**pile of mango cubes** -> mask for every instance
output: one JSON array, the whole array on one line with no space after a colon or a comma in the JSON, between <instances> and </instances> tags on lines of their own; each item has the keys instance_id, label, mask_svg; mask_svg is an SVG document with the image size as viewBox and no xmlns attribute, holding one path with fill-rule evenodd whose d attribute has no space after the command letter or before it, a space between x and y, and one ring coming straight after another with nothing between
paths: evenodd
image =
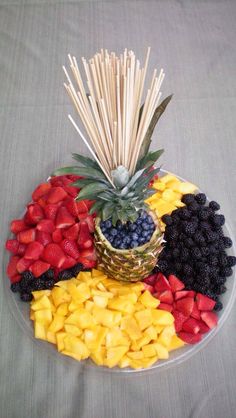
<instances>
[{"instance_id":1,"label":"pile of mango cubes","mask_svg":"<svg viewBox=\"0 0 236 418\"><path fill-rule=\"evenodd\" d=\"M137 369L150 367L160 359L167 359L170 351L183 346L183 341L175 334L174 318L170 312L158 309L159 301L151 295L150 291L145 291L143 283L139 282L126 284L110 279L101 272L95 269L90 272L80 272L77 277L66 281L58 282L52 290L45 290L33 292L34 299L31 303L30 317L34 322L35 337L53 343L62 354L70 356L79 361L83 360L89 357L98 365L111 368L117 366L122 368L129 367Z\"/></svg>"}]
</instances>

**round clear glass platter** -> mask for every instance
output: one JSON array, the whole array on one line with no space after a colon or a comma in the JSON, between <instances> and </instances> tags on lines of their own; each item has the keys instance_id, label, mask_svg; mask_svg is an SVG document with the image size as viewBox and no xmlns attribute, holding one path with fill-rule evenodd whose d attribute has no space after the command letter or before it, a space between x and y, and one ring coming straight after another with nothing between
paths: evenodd
<instances>
[{"instance_id":1,"label":"round clear glass platter","mask_svg":"<svg viewBox=\"0 0 236 418\"><path fill-rule=\"evenodd\" d=\"M2 273L5 296L10 309L18 324L25 334L34 341L40 349L46 351L44 353L52 356L57 359L64 362L69 367L79 367L96 369L98 371L112 373L124 373L128 374L139 373L146 373L166 369L181 363L197 353L207 345L218 332L225 322L231 310L235 300L236 294L236 270L234 267L233 275L229 277L226 284L228 290L221 296L221 300L224 306L222 310L218 313L219 319L218 325L203 337L202 341L194 345L187 345L174 351L170 352L169 359L163 360L158 360L154 365L147 369L139 369L123 368L123 369L116 367L110 369L102 366L98 366L89 359L80 362L59 353L54 345L45 341L34 338L33 322L29 319L29 304L21 301L18 294L11 292L10 287L10 282L6 274L6 269L9 257L9 253L5 251L3 261L3 273ZM226 252L230 255L236 255L235 248L235 241L228 223L224 224L224 233L232 239L234 245ZM173 174L182 181L188 181L179 176L166 170L161 170L159 175ZM199 188L197 192L202 192ZM208 197L208 201L213 200Z\"/></svg>"}]
</instances>

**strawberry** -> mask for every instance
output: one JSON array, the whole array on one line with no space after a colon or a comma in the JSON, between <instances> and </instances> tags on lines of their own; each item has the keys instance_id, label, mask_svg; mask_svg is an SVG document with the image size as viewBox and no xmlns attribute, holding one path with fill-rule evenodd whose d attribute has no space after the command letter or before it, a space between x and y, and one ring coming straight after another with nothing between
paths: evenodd
<instances>
[{"instance_id":1,"label":"strawberry","mask_svg":"<svg viewBox=\"0 0 236 418\"><path fill-rule=\"evenodd\" d=\"M174 293L183 289L184 289L185 286L183 282L178 279L175 275L169 275L168 279L171 287L172 292L174 292Z\"/></svg>"},{"instance_id":2,"label":"strawberry","mask_svg":"<svg viewBox=\"0 0 236 418\"><path fill-rule=\"evenodd\" d=\"M210 329L214 328L218 323L218 318L216 314L217 313L207 311L205 312L201 312L201 318Z\"/></svg>"},{"instance_id":3,"label":"strawberry","mask_svg":"<svg viewBox=\"0 0 236 418\"><path fill-rule=\"evenodd\" d=\"M70 174L66 176L71 180L73 181L71 182L74 182L79 179L82 179L84 177L72 174Z\"/></svg>"},{"instance_id":4,"label":"strawberry","mask_svg":"<svg viewBox=\"0 0 236 418\"><path fill-rule=\"evenodd\" d=\"M25 253L27 246L26 244L20 244L19 242L18 250L17 254L20 256L23 256Z\"/></svg>"},{"instance_id":5,"label":"strawberry","mask_svg":"<svg viewBox=\"0 0 236 418\"><path fill-rule=\"evenodd\" d=\"M7 270L7 274L9 278L13 278L14 276L18 274L17 267L16 268L18 261L19 263L20 257L18 256L11 256L9 261L8 263Z\"/></svg>"},{"instance_id":6,"label":"strawberry","mask_svg":"<svg viewBox=\"0 0 236 418\"><path fill-rule=\"evenodd\" d=\"M47 203L52 204L54 204L60 202L60 201L65 199L68 195L67 194L62 187L52 187L49 192L47 198Z\"/></svg>"},{"instance_id":7,"label":"strawberry","mask_svg":"<svg viewBox=\"0 0 236 418\"><path fill-rule=\"evenodd\" d=\"M31 227L35 226L34 220L33 222L28 212L26 212L23 218L24 222L25 222L26 226L27 229Z\"/></svg>"},{"instance_id":8,"label":"strawberry","mask_svg":"<svg viewBox=\"0 0 236 418\"><path fill-rule=\"evenodd\" d=\"M191 313L191 317L193 317L195 319L200 320L201 316L200 318L200 311L198 310L196 301L194 301L194 304L193 309Z\"/></svg>"},{"instance_id":9,"label":"strawberry","mask_svg":"<svg viewBox=\"0 0 236 418\"><path fill-rule=\"evenodd\" d=\"M19 245L20 245L18 241L15 239L10 239L8 240L7 240L5 244L5 248L10 252L15 255L18 254Z\"/></svg>"},{"instance_id":10,"label":"strawberry","mask_svg":"<svg viewBox=\"0 0 236 418\"><path fill-rule=\"evenodd\" d=\"M197 306L200 311L209 311L213 310L216 303L214 300L198 292L196 296Z\"/></svg>"},{"instance_id":11,"label":"strawberry","mask_svg":"<svg viewBox=\"0 0 236 418\"><path fill-rule=\"evenodd\" d=\"M25 254L25 259L34 260L40 259L39 258L42 253L44 249L44 246L40 243L36 241L30 243L27 247Z\"/></svg>"},{"instance_id":12,"label":"strawberry","mask_svg":"<svg viewBox=\"0 0 236 418\"><path fill-rule=\"evenodd\" d=\"M35 239L35 230L33 227L32 229L28 229L20 232L17 234L17 240L21 243L25 244L29 244L29 243L34 241Z\"/></svg>"},{"instance_id":13,"label":"strawberry","mask_svg":"<svg viewBox=\"0 0 236 418\"><path fill-rule=\"evenodd\" d=\"M78 239L79 229L80 228L79 223L74 224L72 227L71 227L68 229L63 231L63 236L68 239L71 240L76 240Z\"/></svg>"},{"instance_id":14,"label":"strawberry","mask_svg":"<svg viewBox=\"0 0 236 418\"><path fill-rule=\"evenodd\" d=\"M176 309L181 312L188 317L191 315L193 309L194 303L194 302L193 298L189 297L188 297L181 299L176 302Z\"/></svg>"},{"instance_id":15,"label":"strawberry","mask_svg":"<svg viewBox=\"0 0 236 418\"><path fill-rule=\"evenodd\" d=\"M37 260L31 265L29 269L33 274L36 278L37 278L47 271L50 267L50 264L48 263L46 263L40 260Z\"/></svg>"},{"instance_id":16,"label":"strawberry","mask_svg":"<svg viewBox=\"0 0 236 418\"><path fill-rule=\"evenodd\" d=\"M157 276L156 274L151 274L153 275L150 275L144 279L144 282L149 285L154 286L155 282L156 282Z\"/></svg>"},{"instance_id":17,"label":"strawberry","mask_svg":"<svg viewBox=\"0 0 236 418\"><path fill-rule=\"evenodd\" d=\"M87 207L87 211L89 211L95 202L95 200L90 200L84 199L83 201Z\"/></svg>"},{"instance_id":18,"label":"strawberry","mask_svg":"<svg viewBox=\"0 0 236 418\"><path fill-rule=\"evenodd\" d=\"M76 259L80 256L77 245L75 241L71 241L67 239L65 239L60 243L61 247L66 254Z\"/></svg>"},{"instance_id":19,"label":"strawberry","mask_svg":"<svg viewBox=\"0 0 236 418\"><path fill-rule=\"evenodd\" d=\"M200 333L193 335L193 334L182 331L179 332L179 337L185 342L189 344L193 344L197 343L202 340L202 335Z\"/></svg>"},{"instance_id":20,"label":"strawberry","mask_svg":"<svg viewBox=\"0 0 236 418\"><path fill-rule=\"evenodd\" d=\"M41 197L48 193L51 188L51 184L47 182L48 183L42 183L38 186L37 187L32 194L32 198L34 201L38 201Z\"/></svg>"},{"instance_id":21,"label":"strawberry","mask_svg":"<svg viewBox=\"0 0 236 418\"><path fill-rule=\"evenodd\" d=\"M180 291L177 291L175 294L175 300L177 300L181 299L185 297L190 297L194 298L195 294L195 292L193 291L184 290Z\"/></svg>"},{"instance_id":22,"label":"strawberry","mask_svg":"<svg viewBox=\"0 0 236 418\"><path fill-rule=\"evenodd\" d=\"M171 290L166 290L162 292L158 292L157 297L160 301L160 302L170 304L170 306L173 302L173 296Z\"/></svg>"},{"instance_id":23,"label":"strawberry","mask_svg":"<svg viewBox=\"0 0 236 418\"><path fill-rule=\"evenodd\" d=\"M44 209L45 217L48 219L52 220L54 222L56 217L59 206L58 204L47 204Z\"/></svg>"},{"instance_id":24,"label":"strawberry","mask_svg":"<svg viewBox=\"0 0 236 418\"><path fill-rule=\"evenodd\" d=\"M17 266L16 265L17 271L18 273L22 273L27 270L29 270L30 265L33 263L33 260L25 259L24 257L22 258L18 261Z\"/></svg>"},{"instance_id":25,"label":"strawberry","mask_svg":"<svg viewBox=\"0 0 236 418\"><path fill-rule=\"evenodd\" d=\"M38 205L43 209L46 207L47 203L46 196L48 195L46 195L44 196L37 201Z\"/></svg>"},{"instance_id":26,"label":"strawberry","mask_svg":"<svg viewBox=\"0 0 236 418\"><path fill-rule=\"evenodd\" d=\"M182 329L183 323L189 318L181 312L180 312L176 310L173 313L173 315L175 319L174 325L175 323L175 328L176 332L178 332Z\"/></svg>"},{"instance_id":27,"label":"strawberry","mask_svg":"<svg viewBox=\"0 0 236 418\"><path fill-rule=\"evenodd\" d=\"M62 231L61 229L55 229L53 233L52 234L52 238L53 242L58 243L59 243L63 240Z\"/></svg>"},{"instance_id":28,"label":"strawberry","mask_svg":"<svg viewBox=\"0 0 236 418\"><path fill-rule=\"evenodd\" d=\"M37 225L36 229L40 231L49 233L50 234L55 230L55 226L52 220L48 219L42 219Z\"/></svg>"},{"instance_id":29,"label":"strawberry","mask_svg":"<svg viewBox=\"0 0 236 418\"><path fill-rule=\"evenodd\" d=\"M88 215L85 219L86 223L87 222L89 229L90 233L94 233L95 228L95 224L94 219L91 215Z\"/></svg>"},{"instance_id":30,"label":"strawberry","mask_svg":"<svg viewBox=\"0 0 236 418\"><path fill-rule=\"evenodd\" d=\"M52 242L52 239L51 234L50 234L47 232L36 230L36 241L37 241L43 245L44 246L45 246L51 242Z\"/></svg>"},{"instance_id":31,"label":"strawberry","mask_svg":"<svg viewBox=\"0 0 236 418\"><path fill-rule=\"evenodd\" d=\"M85 221L81 221L80 226L79 236L78 241L78 245L80 249L86 249L92 247L93 243L92 237L89 231L88 225Z\"/></svg>"},{"instance_id":32,"label":"strawberry","mask_svg":"<svg viewBox=\"0 0 236 418\"><path fill-rule=\"evenodd\" d=\"M80 257L87 258L89 260L97 261L97 257L96 252L94 248L88 248L90 249L85 249L81 251L80 252Z\"/></svg>"},{"instance_id":33,"label":"strawberry","mask_svg":"<svg viewBox=\"0 0 236 418\"><path fill-rule=\"evenodd\" d=\"M23 219L18 220L17 218L15 221L14 219L11 223L10 229L12 233L16 234L26 229L27 229L27 227Z\"/></svg>"},{"instance_id":34,"label":"strawberry","mask_svg":"<svg viewBox=\"0 0 236 418\"><path fill-rule=\"evenodd\" d=\"M77 262L81 263L85 269L91 269L96 267L96 261L92 260L88 260L87 258L82 257L78 257Z\"/></svg>"},{"instance_id":35,"label":"strawberry","mask_svg":"<svg viewBox=\"0 0 236 418\"><path fill-rule=\"evenodd\" d=\"M78 194L78 189L76 187L72 186L70 184L66 186L64 186L64 189L68 194L69 195L74 198L76 198Z\"/></svg>"},{"instance_id":36,"label":"strawberry","mask_svg":"<svg viewBox=\"0 0 236 418\"><path fill-rule=\"evenodd\" d=\"M157 279L155 285L154 284L155 289L157 292L161 292L165 290L171 290L170 284L169 283L167 279L162 273L158 273L157 275Z\"/></svg>"},{"instance_id":37,"label":"strawberry","mask_svg":"<svg viewBox=\"0 0 236 418\"><path fill-rule=\"evenodd\" d=\"M54 176L50 178L50 182L53 187L62 187L64 186L63 179L64 176Z\"/></svg>"},{"instance_id":38,"label":"strawberry","mask_svg":"<svg viewBox=\"0 0 236 418\"><path fill-rule=\"evenodd\" d=\"M60 207L56 218L56 228L66 228L71 226L75 223L75 219L68 211L66 207Z\"/></svg>"},{"instance_id":39,"label":"strawberry","mask_svg":"<svg viewBox=\"0 0 236 418\"><path fill-rule=\"evenodd\" d=\"M79 212L78 211L77 203L74 199L73 197L69 197L65 200L64 205L72 216L77 217Z\"/></svg>"},{"instance_id":40,"label":"strawberry","mask_svg":"<svg viewBox=\"0 0 236 418\"><path fill-rule=\"evenodd\" d=\"M71 268L72 267L78 262L73 258L69 256L67 256L64 263L63 264L61 268L62 268L62 270Z\"/></svg>"},{"instance_id":41,"label":"strawberry","mask_svg":"<svg viewBox=\"0 0 236 418\"><path fill-rule=\"evenodd\" d=\"M29 205L27 211L27 219L30 224L34 225L38 223L38 222L44 218L44 214L42 209L40 205L36 203Z\"/></svg>"},{"instance_id":42,"label":"strawberry","mask_svg":"<svg viewBox=\"0 0 236 418\"><path fill-rule=\"evenodd\" d=\"M196 321L198 322L199 328L200 328L199 333L204 334L210 331L210 328L201 320Z\"/></svg>"},{"instance_id":43,"label":"strawberry","mask_svg":"<svg viewBox=\"0 0 236 418\"><path fill-rule=\"evenodd\" d=\"M88 212L88 208L84 200L82 201L76 202L78 211L78 213L86 213Z\"/></svg>"},{"instance_id":44,"label":"strawberry","mask_svg":"<svg viewBox=\"0 0 236 418\"><path fill-rule=\"evenodd\" d=\"M11 283L16 283L21 281L21 275L20 274L16 274L16 275L10 278Z\"/></svg>"},{"instance_id":45,"label":"strawberry","mask_svg":"<svg viewBox=\"0 0 236 418\"><path fill-rule=\"evenodd\" d=\"M50 264L55 267L60 268L63 264L65 261L66 257L64 253L59 245L55 243L49 243L44 249L44 251L42 255L42 259L46 262Z\"/></svg>"},{"instance_id":46,"label":"strawberry","mask_svg":"<svg viewBox=\"0 0 236 418\"><path fill-rule=\"evenodd\" d=\"M160 303L158 307L158 309L159 309L171 312L173 311L173 306L165 303Z\"/></svg>"},{"instance_id":47,"label":"strawberry","mask_svg":"<svg viewBox=\"0 0 236 418\"><path fill-rule=\"evenodd\" d=\"M143 282L144 288L144 289L149 291L150 293L154 293L155 290L153 286L150 285L145 282Z\"/></svg>"},{"instance_id":48,"label":"strawberry","mask_svg":"<svg viewBox=\"0 0 236 418\"><path fill-rule=\"evenodd\" d=\"M79 221L85 221L88 216L88 212L82 212L84 213L79 213L78 216Z\"/></svg>"},{"instance_id":49,"label":"strawberry","mask_svg":"<svg viewBox=\"0 0 236 418\"><path fill-rule=\"evenodd\" d=\"M200 327L199 326L198 321L193 318L189 318L183 323L182 330L188 332L192 334L196 334L200 331Z\"/></svg>"}]
</instances>

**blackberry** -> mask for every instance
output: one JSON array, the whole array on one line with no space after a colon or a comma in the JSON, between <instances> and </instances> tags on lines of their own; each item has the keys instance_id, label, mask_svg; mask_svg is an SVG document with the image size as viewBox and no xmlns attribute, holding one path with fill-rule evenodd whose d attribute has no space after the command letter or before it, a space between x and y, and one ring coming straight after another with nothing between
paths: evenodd
<instances>
[{"instance_id":1,"label":"blackberry","mask_svg":"<svg viewBox=\"0 0 236 418\"><path fill-rule=\"evenodd\" d=\"M54 279L54 270L52 269L48 269L44 274L45 278L49 280L52 279Z\"/></svg>"},{"instance_id":2,"label":"blackberry","mask_svg":"<svg viewBox=\"0 0 236 418\"><path fill-rule=\"evenodd\" d=\"M231 267L225 267L225 268L221 270L222 275L226 277L230 277L233 273L233 271Z\"/></svg>"},{"instance_id":3,"label":"blackberry","mask_svg":"<svg viewBox=\"0 0 236 418\"><path fill-rule=\"evenodd\" d=\"M34 276L32 272L30 271L24 271L21 275L22 279L25 279L25 281L29 281L35 278L34 277Z\"/></svg>"},{"instance_id":4,"label":"blackberry","mask_svg":"<svg viewBox=\"0 0 236 418\"><path fill-rule=\"evenodd\" d=\"M221 284L220 293L221 294L222 294L226 292L227 290L226 286L222 285Z\"/></svg>"},{"instance_id":5,"label":"blackberry","mask_svg":"<svg viewBox=\"0 0 236 418\"><path fill-rule=\"evenodd\" d=\"M215 285L213 289L215 294L218 295L222 294L221 293L221 286L219 285Z\"/></svg>"},{"instance_id":6,"label":"blackberry","mask_svg":"<svg viewBox=\"0 0 236 418\"><path fill-rule=\"evenodd\" d=\"M199 224L199 229L203 231L207 231L211 230L211 227L209 223L205 221L201 221Z\"/></svg>"},{"instance_id":7,"label":"blackberry","mask_svg":"<svg viewBox=\"0 0 236 418\"><path fill-rule=\"evenodd\" d=\"M35 279L33 283L32 282L31 290L33 291L44 290L45 288L45 282L40 279Z\"/></svg>"},{"instance_id":8,"label":"blackberry","mask_svg":"<svg viewBox=\"0 0 236 418\"><path fill-rule=\"evenodd\" d=\"M225 252L223 253L221 253L218 257L218 261L220 266L223 267L227 267L228 265L228 258Z\"/></svg>"},{"instance_id":9,"label":"blackberry","mask_svg":"<svg viewBox=\"0 0 236 418\"><path fill-rule=\"evenodd\" d=\"M167 261L163 260L159 260L158 262L158 266L161 271L166 271L168 269L169 265L169 263Z\"/></svg>"},{"instance_id":10,"label":"blackberry","mask_svg":"<svg viewBox=\"0 0 236 418\"><path fill-rule=\"evenodd\" d=\"M51 279L47 281L46 280L45 285L46 289L50 289L49 290L53 288L55 283L56 282L52 279Z\"/></svg>"},{"instance_id":11,"label":"blackberry","mask_svg":"<svg viewBox=\"0 0 236 418\"><path fill-rule=\"evenodd\" d=\"M75 277L80 273L80 271L84 270L83 269L83 264L79 263L78 263L75 265L70 269L74 278Z\"/></svg>"},{"instance_id":12,"label":"blackberry","mask_svg":"<svg viewBox=\"0 0 236 418\"><path fill-rule=\"evenodd\" d=\"M20 283L18 282L14 283L12 283L10 287L11 291L14 293L16 293L20 291Z\"/></svg>"},{"instance_id":13,"label":"blackberry","mask_svg":"<svg viewBox=\"0 0 236 418\"><path fill-rule=\"evenodd\" d=\"M197 283L200 284L200 285L205 287L205 289L209 288L209 287L211 283L210 279L207 277L198 277Z\"/></svg>"},{"instance_id":14,"label":"blackberry","mask_svg":"<svg viewBox=\"0 0 236 418\"><path fill-rule=\"evenodd\" d=\"M215 307L214 308L215 311L217 312L221 310L222 310L223 306L222 302L218 300L216 303Z\"/></svg>"},{"instance_id":15,"label":"blackberry","mask_svg":"<svg viewBox=\"0 0 236 418\"><path fill-rule=\"evenodd\" d=\"M194 240L197 244L201 244L201 245L205 244L205 239L201 232L200 231L196 231L196 232L194 236Z\"/></svg>"},{"instance_id":16,"label":"blackberry","mask_svg":"<svg viewBox=\"0 0 236 418\"><path fill-rule=\"evenodd\" d=\"M185 194L182 198L182 202L186 204L187 205L188 205L194 202L195 200L195 195L191 194Z\"/></svg>"},{"instance_id":17,"label":"blackberry","mask_svg":"<svg viewBox=\"0 0 236 418\"><path fill-rule=\"evenodd\" d=\"M187 248L183 248L181 251L180 256L180 260L184 262L188 260L189 254L189 250Z\"/></svg>"},{"instance_id":18,"label":"blackberry","mask_svg":"<svg viewBox=\"0 0 236 418\"><path fill-rule=\"evenodd\" d=\"M197 203L201 205L205 205L206 201L206 195L204 193L200 193L196 195L195 194L195 199Z\"/></svg>"},{"instance_id":19,"label":"blackberry","mask_svg":"<svg viewBox=\"0 0 236 418\"><path fill-rule=\"evenodd\" d=\"M183 229L185 233L189 236L193 236L195 234L196 228L194 223L192 222L187 222L183 225Z\"/></svg>"},{"instance_id":20,"label":"blackberry","mask_svg":"<svg viewBox=\"0 0 236 418\"><path fill-rule=\"evenodd\" d=\"M208 246L201 246L201 251L202 257L208 257L210 254L210 250Z\"/></svg>"},{"instance_id":21,"label":"blackberry","mask_svg":"<svg viewBox=\"0 0 236 418\"><path fill-rule=\"evenodd\" d=\"M198 213L198 212L200 209L200 207L196 201L192 202L188 207L188 208L191 213Z\"/></svg>"},{"instance_id":22,"label":"blackberry","mask_svg":"<svg viewBox=\"0 0 236 418\"><path fill-rule=\"evenodd\" d=\"M217 234L213 231L207 231L205 234L206 241L210 243L211 242L213 242L217 240Z\"/></svg>"},{"instance_id":23,"label":"blackberry","mask_svg":"<svg viewBox=\"0 0 236 418\"><path fill-rule=\"evenodd\" d=\"M72 278L73 276L73 275L72 271L68 269L68 270L66 269L64 270L60 272L59 272L58 276L58 280L68 280Z\"/></svg>"},{"instance_id":24,"label":"blackberry","mask_svg":"<svg viewBox=\"0 0 236 418\"><path fill-rule=\"evenodd\" d=\"M185 264L183 268L183 274L186 276L192 276L193 272L193 268L189 265L187 264Z\"/></svg>"},{"instance_id":25,"label":"blackberry","mask_svg":"<svg viewBox=\"0 0 236 418\"><path fill-rule=\"evenodd\" d=\"M191 248L195 246L194 240L190 237L186 237L188 238L185 238L184 243L187 248Z\"/></svg>"},{"instance_id":26,"label":"blackberry","mask_svg":"<svg viewBox=\"0 0 236 418\"><path fill-rule=\"evenodd\" d=\"M227 237L223 237L223 241L225 249L226 248L230 248L232 246L232 242L231 238Z\"/></svg>"},{"instance_id":27,"label":"blackberry","mask_svg":"<svg viewBox=\"0 0 236 418\"><path fill-rule=\"evenodd\" d=\"M220 209L220 205L216 202L215 201L212 201L209 203L209 207L214 211L218 211Z\"/></svg>"},{"instance_id":28,"label":"blackberry","mask_svg":"<svg viewBox=\"0 0 236 418\"><path fill-rule=\"evenodd\" d=\"M182 269L182 264L180 262L176 262L174 265L174 270L175 268L176 272L180 272Z\"/></svg>"},{"instance_id":29,"label":"blackberry","mask_svg":"<svg viewBox=\"0 0 236 418\"><path fill-rule=\"evenodd\" d=\"M20 297L22 301L27 302L28 302L32 301L33 297L31 293L21 293Z\"/></svg>"},{"instance_id":30,"label":"blackberry","mask_svg":"<svg viewBox=\"0 0 236 418\"><path fill-rule=\"evenodd\" d=\"M232 267L236 265L236 257L234 256L227 256L227 265L228 267Z\"/></svg>"},{"instance_id":31,"label":"blackberry","mask_svg":"<svg viewBox=\"0 0 236 418\"><path fill-rule=\"evenodd\" d=\"M201 257L201 252L199 248L197 247L195 247L191 249L191 254L194 259L200 259Z\"/></svg>"},{"instance_id":32,"label":"blackberry","mask_svg":"<svg viewBox=\"0 0 236 418\"><path fill-rule=\"evenodd\" d=\"M210 268L208 264L202 263L200 265L200 262L198 267L199 275L200 275L204 277L208 276L210 272Z\"/></svg>"},{"instance_id":33,"label":"blackberry","mask_svg":"<svg viewBox=\"0 0 236 418\"><path fill-rule=\"evenodd\" d=\"M172 254L173 258L178 258L180 254L180 250L178 248L174 248Z\"/></svg>"},{"instance_id":34,"label":"blackberry","mask_svg":"<svg viewBox=\"0 0 236 418\"><path fill-rule=\"evenodd\" d=\"M210 219L213 224L217 226L223 226L225 222L225 218L224 215L220 214L216 214L212 215Z\"/></svg>"},{"instance_id":35,"label":"blackberry","mask_svg":"<svg viewBox=\"0 0 236 418\"><path fill-rule=\"evenodd\" d=\"M162 217L162 221L167 225L172 225L173 221L172 222L172 217L169 215L163 215Z\"/></svg>"},{"instance_id":36,"label":"blackberry","mask_svg":"<svg viewBox=\"0 0 236 418\"><path fill-rule=\"evenodd\" d=\"M216 283L222 285L224 285L226 283L227 279L225 276L220 276L218 275L215 280Z\"/></svg>"},{"instance_id":37,"label":"blackberry","mask_svg":"<svg viewBox=\"0 0 236 418\"><path fill-rule=\"evenodd\" d=\"M219 261L218 262L218 258L216 256L212 255L208 258L209 265L210 264L212 266L217 266Z\"/></svg>"},{"instance_id":38,"label":"blackberry","mask_svg":"<svg viewBox=\"0 0 236 418\"><path fill-rule=\"evenodd\" d=\"M184 220L186 220L190 219L191 215L191 214L187 208L185 207L183 208L182 208L180 213L179 214L180 218Z\"/></svg>"},{"instance_id":39,"label":"blackberry","mask_svg":"<svg viewBox=\"0 0 236 418\"><path fill-rule=\"evenodd\" d=\"M205 207L204 207L200 209L198 213L198 217L199 219L204 221L208 219L212 212L209 208Z\"/></svg>"},{"instance_id":40,"label":"blackberry","mask_svg":"<svg viewBox=\"0 0 236 418\"><path fill-rule=\"evenodd\" d=\"M24 275L21 280L20 283L20 289L22 290L26 290L31 284L31 283L35 281L35 279L32 279L30 275Z\"/></svg>"}]
</instances>

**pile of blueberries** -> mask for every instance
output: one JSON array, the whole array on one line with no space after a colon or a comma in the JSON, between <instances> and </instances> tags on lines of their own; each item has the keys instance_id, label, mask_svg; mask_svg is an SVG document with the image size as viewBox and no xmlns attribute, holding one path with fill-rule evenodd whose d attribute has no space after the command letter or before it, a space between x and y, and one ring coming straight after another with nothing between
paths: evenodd
<instances>
[{"instance_id":1,"label":"pile of blueberries","mask_svg":"<svg viewBox=\"0 0 236 418\"><path fill-rule=\"evenodd\" d=\"M121 249L129 249L144 245L145 243L149 242L152 236L155 229L155 224L152 217L144 210L139 212L138 217L135 222L129 221L123 224L119 219L114 227L111 218L105 221L101 221L100 226L101 230L104 235L114 248Z\"/></svg>"},{"instance_id":2,"label":"pile of blueberries","mask_svg":"<svg viewBox=\"0 0 236 418\"><path fill-rule=\"evenodd\" d=\"M83 270L83 266L80 262L70 269L67 269L60 272L57 277L55 277L53 268L48 270L36 279L31 271L26 271L21 274L21 278L19 282L13 283L11 284L11 288L12 292L20 294L20 299L25 302L30 302L33 298L32 292L34 291L52 289L57 281L62 280L68 280L78 275L81 270Z\"/></svg>"},{"instance_id":3,"label":"pile of blueberries","mask_svg":"<svg viewBox=\"0 0 236 418\"><path fill-rule=\"evenodd\" d=\"M233 274L232 268L236 263L236 257L227 255L226 249L232 247L232 240L224 235L222 227L225 223L225 219L224 215L215 213L221 208L218 203L213 201L206 205L206 196L202 192L196 195L188 194L183 196L182 201L186 206L173 211L171 215L164 215L162 219L166 226L164 238L166 242L163 250L158 261L158 265L156 269L162 272L167 276L172 273L178 276L185 284L187 289L191 289L204 294L214 299L217 303L215 309L220 311L223 306L218 297L227 290L225 285L227 278Z\"/></svg>"}]
</instances>

